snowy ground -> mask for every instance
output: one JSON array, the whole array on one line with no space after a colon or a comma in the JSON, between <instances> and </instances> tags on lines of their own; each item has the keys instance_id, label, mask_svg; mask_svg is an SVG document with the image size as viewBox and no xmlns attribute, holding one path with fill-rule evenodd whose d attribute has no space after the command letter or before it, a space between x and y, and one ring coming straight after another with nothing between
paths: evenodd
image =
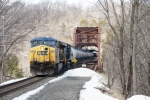
<instances>
[{"instance_id":1,"label":"snowy ground","mask_svg":"<svg viewBox=\"0 0 150 100\"><path fill-rule=\"evenodd\" d=\"M150 100L150 97L142 95L136 95L134 96L133 96L126 100Z\"/></svg>"},{"instance_id":2,"label":"snowy ground","mask_svg":"<svg viewBox=\"0 0 150 100\"><path fill-rule=\"evenodd\" d=\"M1 86L12 83L23 80L29 77L23 77L25 78L15 79L14 79L4 82L1 84L0 85Z\"/></svg>"},{"instance_id":3,"label":"snowy ground","mask_svg":"<svg viewBox=\"0 0 150 100\"><path fill-rule=\"evenodd\" d=\"M21 95L21 96L15 98L12 100L25 100L31 96L39 92L49 83L56 82L67 77L87 77L91 78L91 80L85 83L83 86L84 90L83 88L80 92L80 99L78 100L117 100L117 99L107 95L100 91L101 90L109 91L109 88L108 88L101 83L105 83L103 79L102 81L102 76L89 69L85 68L78 68L76 69L70 70L65 73L61 76L52 80L51 80L47 83L34 90L33 90ZM126 99L129 100L150 100L150 97L142 95L138 95L134 96L130 97L132 98Z\"/></svg>"}]
</instances>

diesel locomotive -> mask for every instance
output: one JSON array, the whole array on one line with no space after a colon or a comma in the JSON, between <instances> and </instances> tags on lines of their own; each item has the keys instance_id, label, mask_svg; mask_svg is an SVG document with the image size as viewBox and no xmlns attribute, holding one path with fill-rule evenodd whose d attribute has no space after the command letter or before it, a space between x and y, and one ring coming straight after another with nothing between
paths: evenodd
<instances>
[{"instance_id":1,"label":"diesel locomotive","mask_svg":"<svg viewBox=\"0 0 150 100\"><path fill-rule=\"evenodd\" d=\"M75 60L78 61L86 59L93 57L94 57L94 54L92 52L78 49L74 47L67 43L62 42L50 37L37 37L39 38L35 38L30 41L31 46L30 51L30 71L32 75L49 75L62 70L66 68L70 68L75 62Z\"/></svg>"}]
</instances>

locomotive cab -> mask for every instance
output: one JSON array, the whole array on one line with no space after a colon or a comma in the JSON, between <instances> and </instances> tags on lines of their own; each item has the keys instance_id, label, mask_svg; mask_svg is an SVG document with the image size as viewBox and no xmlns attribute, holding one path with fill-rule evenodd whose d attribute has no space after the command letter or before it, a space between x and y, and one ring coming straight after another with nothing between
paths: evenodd
<instances>
[{"instance_id":1,"label":"locomotive cab","mask_svg":"<svg viewBox=\"0 0 150 100\"><path fill-rule=\"evenodd\" d=\"M55 53L56 41L54 39L40 38L36 38L32 40L31 40L30 57L30 72L35 75L47 75L47 73L54 73L54 66L56 59Z\"/></svg>"}]
</instances>

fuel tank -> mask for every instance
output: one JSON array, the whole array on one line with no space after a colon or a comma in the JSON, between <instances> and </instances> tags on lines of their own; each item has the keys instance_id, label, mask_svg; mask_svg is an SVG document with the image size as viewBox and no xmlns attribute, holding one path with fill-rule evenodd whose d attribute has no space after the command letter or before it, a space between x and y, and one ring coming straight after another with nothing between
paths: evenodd
<instances>
[{"instance_id":1,"label":"fuel tank","mask_svg":"<svg viewBox=\"0 0 150 100\"><path fill-rule=\"evenodd\" d=\"M73 60L74 59L78 59L90 57L94 57L94 54L90 52L86 51L81 51L83 50L76 49L73 47L71 47L71 58L69 58Z\"/></svg>"}]
</instances>

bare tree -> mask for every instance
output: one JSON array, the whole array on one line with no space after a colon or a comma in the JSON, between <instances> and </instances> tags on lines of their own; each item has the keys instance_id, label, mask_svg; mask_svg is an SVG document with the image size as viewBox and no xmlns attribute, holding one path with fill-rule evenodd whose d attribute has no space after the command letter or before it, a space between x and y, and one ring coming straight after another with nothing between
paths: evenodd
<instances>
[{"instance_id":1,"label":"bare tree","mask_svg":"<svg viewBox=\"0 0 150 100\"><path fill-rule=\"evenodd\" d=\"M128 2L124 2L124 0L120 0L120 1L116 3L112 0L98 0L98 3L95 4L98 10L104 14L110 27L110 31L106 32L110 38L109 42L104 42L105 46L103 46L105 51L105 58L104 62L106 63L105 66L107 66L109 78L109 85L113 84L114 80L118 80L116 81L120 83L120 85L118 84L126 98L130 95L140 93L148 94L149 89L144 88L148 86L147 82L148 83L147 79L149 75L148 73L148 65L149 61L147 59L149 58L148 54L148 50L147 46L148 42L148 37L149 24L150 24L148 20L149 12L149 3L147 0L145 1L133 0L132 2L126 1ZM109 60L107 59L111 57L116 58ZM114 68L110 68L111 65L111 67L116 67ZM146 20L148 21L146 23L145 20ZM144 75L146 76L144 79Z\"/></svg>"},{"instance_id":2,"label":"bare tree","mask_svg":"<svg viewBox=\"0 0 150 100\"><path fill-rule=\"evenodd\" d=\"M4 16L5 17L4 22L4 26L5 30L4 33L4 37L5 51L3 55L5 56L5 60L6 59L12 55L12 54L16 54L18 51L19 50L23 49L22 45L25 40L26 42L26 36L34 30L39 22L45 17L46 13L43 8L38 5L26 5L23 3L19 1L17 1L13 2L13 3L8 0L1 0L0 3L0 16ZM2 33L3 28L1 26L0 30L0 33Z\"/></svg>"},{"instance_id":3,"label":"bare tree","mask_svg":"<svg viewBox=\"0 0 150 100\"><path fill-rule=\"evenodd\" d=\"M137 93L137 73L136 69L137 71L136 64L136 56L137 42L138 27L138 12L139 0L134 0L134 5L132 6L135 6L134 23L134 27L133 36L133 50L132 59L133 73L133 94L136 95Z\"/></svg>"},{"instance_id":4,"label":"bare tree","mask_svg":"<svg viewBox=\"0 0 150 100\"><path fill-rule=\"evenodd\" d=\"M116 44L118 55L118 61L120 68L119 67L120 71L119 73L120 75L120 80L122 89L125 90L125 76L124 61L123 57L124 53L123 46L124 48L124 42L123 44L124 38L123 39L124 34L124 29L125 25L124 21L125 21L124 15L125 17L124 5L123 1L120 1L121 5L120 3L121 8L120 6L121 10L120 9L121 15L119 15L117 11L115 6L117 5L111 0L110 1L110 2L106 0L103 1L103 2L99 0L98 0L99 4L103 7L103 10L109 25L110 25L111 29L112 29L113 33L110 34L109 32L109 34L116 40ZM115 22L111 21L114 20L115 20ZM113 25L117 24L116 25L116 26ZM120 17L121 16L123 17Z\"/></svg>"}]
</instances>

